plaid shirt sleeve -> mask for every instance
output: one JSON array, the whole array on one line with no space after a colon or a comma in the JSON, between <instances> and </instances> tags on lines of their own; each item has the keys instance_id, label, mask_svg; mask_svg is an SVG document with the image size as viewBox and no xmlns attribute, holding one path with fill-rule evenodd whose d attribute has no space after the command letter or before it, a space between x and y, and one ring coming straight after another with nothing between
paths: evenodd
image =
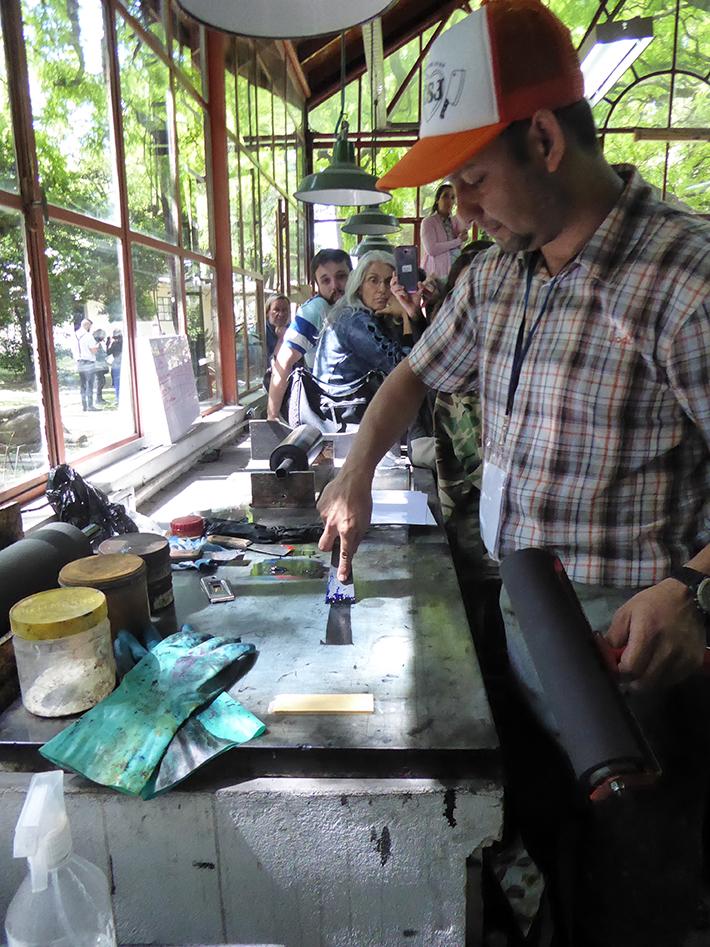
<instances>
[{"instance_id":1,"label":"plaid shirt sleeve","mask_svg":"<svg viewBox=\"0 0 710 947\"><path fill-rule=\"evenodd\" d=\"M706 443L710 448L710 300L699 307L682 325L673 337L667 367L669 380L679 403L694 425L700 430Z\"/></svg>"}]
</instances>

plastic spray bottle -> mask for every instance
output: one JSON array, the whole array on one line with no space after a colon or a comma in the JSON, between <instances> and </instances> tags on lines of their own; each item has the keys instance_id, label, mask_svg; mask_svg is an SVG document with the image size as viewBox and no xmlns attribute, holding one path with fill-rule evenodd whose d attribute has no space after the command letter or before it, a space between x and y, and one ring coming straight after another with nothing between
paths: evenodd
<instances>
[{"instance_id":1,"label":"plastic spray bottle","mask_svg":"<svg viewBox=\"0 0 710 947\"><path fill-rule=\"evenodd\" d=\"M104 873L96 866L73 853L71 834L64 803L62 770L34 774L15 830L14 857L28 859L29 871L9 905L5 925L8 947L117 947L109 888Z\"/></svg>"}]
</instances>

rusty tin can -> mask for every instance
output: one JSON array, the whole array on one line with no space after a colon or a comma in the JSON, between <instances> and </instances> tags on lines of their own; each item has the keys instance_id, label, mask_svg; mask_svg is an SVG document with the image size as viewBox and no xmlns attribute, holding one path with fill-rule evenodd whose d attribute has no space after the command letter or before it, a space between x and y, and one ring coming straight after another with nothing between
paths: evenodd
<instances>
[{"instance_id":1,"label":"rusty tin can","mask_svg":"<svg viewBox=\"0 0 710 947\"><path fill-rule=\"evenodd\" d=\"M123 535L111 537L103 541L98 548L99 555L124 554L139 556L146 565L147 588L151 614L164 609L174 601L170 555L170 547L167 539L157 534L147 533L131 533Z\"/></svg>"},{"instance_id":2,"label":"rusty tin can","mask_svg":"<svg viewBox=\"0 0 710 947\"><path fill-rule=\"evenodd\" d=\"M101 590L106 595L111 631L114 638L120 630L124 629L140 637L150 623L150 612L148 598L145 563L139 556L128 554L111 554L85 557L65 565L59 573L59 585L63 587L88 587Z\"/></svg>"}]
</instances>

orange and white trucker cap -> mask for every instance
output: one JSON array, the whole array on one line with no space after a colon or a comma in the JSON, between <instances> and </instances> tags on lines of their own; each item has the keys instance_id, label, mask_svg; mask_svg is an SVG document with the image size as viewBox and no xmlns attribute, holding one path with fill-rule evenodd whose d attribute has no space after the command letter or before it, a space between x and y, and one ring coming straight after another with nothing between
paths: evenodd
<instances>
[{"instance_id":1,"label":"orange and white trucker cap","mask_svg":"<svg viewBox=\"0 0 710 947\"><path fill-rule=\"evenodd\" d=\"M383 190L424 184L444 177L460 167L491 142L512 122L530 117L540 108L556 109L578 101L584 97L584 80L569 30L540 0L484 0L482 7L445 32L432 46L424 71L420 131L420 139L398 163L378 181L378 188Z\"/></svg>"}]
</instances>

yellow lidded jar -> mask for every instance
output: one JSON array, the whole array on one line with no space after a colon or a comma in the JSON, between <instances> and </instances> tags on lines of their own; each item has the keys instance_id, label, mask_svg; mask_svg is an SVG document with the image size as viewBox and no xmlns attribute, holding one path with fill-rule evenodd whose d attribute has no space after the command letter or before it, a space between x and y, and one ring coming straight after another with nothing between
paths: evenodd
<instances>
[{"instance_id":1,"label":"yellow lidded jar","mask_svg":"<svg viewBox=\"0 0 710 947\"><path fill-rule=\"evenodd\" d=\"M116 673L106 599L102 591L91 588L74 587L49 590L32 595L16 603L9 612L23 705L29 712L39 716L52 717L78 713L91 708L113 690Z\"/></svg>"}]
</instances>

